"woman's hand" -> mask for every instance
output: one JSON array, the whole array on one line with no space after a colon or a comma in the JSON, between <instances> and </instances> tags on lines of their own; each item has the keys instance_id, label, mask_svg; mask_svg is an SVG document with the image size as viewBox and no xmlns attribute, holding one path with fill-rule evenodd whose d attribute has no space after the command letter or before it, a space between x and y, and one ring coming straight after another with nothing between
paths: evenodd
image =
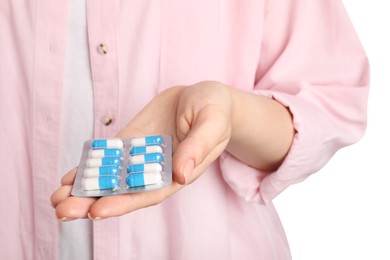
<instances>
[{"instance_id":1,"label":"woman's hand","mask_svg":"<svg viewBox=\"0 0 390 260\"><path fill-rule=\"evenodd\" d=\"M99 198L74 197L70 194L77 169L72 170L64 176L61 182L62 186L52 195L51 201L56 210L57 219L68 220L89 217L93 219L105 218L122 215L141 208L158 204L179 190L185 185L191 183L199 177L202 173L226 148L231 137L232 127L232 115L233 105L232 88L216 82L202 82L195 85L186 87L175 87L168 89L157 96L122 130L117 135L122 138L155 134L170 134L173 138L173 182L171 186L160 190L141 193L119 195Z\"/></svg>"}]
</instances>

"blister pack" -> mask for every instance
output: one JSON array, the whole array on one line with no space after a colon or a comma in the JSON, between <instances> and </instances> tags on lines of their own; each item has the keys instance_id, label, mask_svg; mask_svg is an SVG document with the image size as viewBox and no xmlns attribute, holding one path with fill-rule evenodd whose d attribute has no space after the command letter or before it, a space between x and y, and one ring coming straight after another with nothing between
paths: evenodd
<instances>
[{"instance_id":1,"label":"blister pack","mask_svg":"<svg viewBox=\"0 0 390 260\"><path fill-rule=\"evenodd\" d=\"M123 139L116 138L110 139L95 139L86 141L84 144L79 166L71 194L74 196L83 196L96 197L150 191L160 189L169 186L172 182L172 140L170 135L154 135L152 136L138 137Z\"/></svg>"}]
</instances>

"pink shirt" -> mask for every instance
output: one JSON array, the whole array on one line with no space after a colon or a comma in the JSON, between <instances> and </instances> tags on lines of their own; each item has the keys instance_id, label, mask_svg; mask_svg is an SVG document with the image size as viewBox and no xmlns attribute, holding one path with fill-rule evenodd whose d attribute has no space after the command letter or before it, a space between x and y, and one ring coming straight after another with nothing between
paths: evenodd
<instances>
[{"instance_id":1,"label":"pink shirt","mask_svg":"<svg viewBox=\"0 0 390 260\"><path fill-rule=\"evenodd\" d=\"M360 139L365 130L369 69L366 56L340 1L319 0L285 1L280 0L266 1L173 0L167 1L146 0L140 1L87 0L88 32L94 96L94 133L96 137L113 136L151 99L160 91L171 86L192 84L205 80L217 80L244 90L275 98L291 110L297 133L288 156L278 170L269 174L247 166L225 153L195 182L159 205L116 218L94 222L94 259L290 259L288 244L280 221L271 200L290 185L301 181L321 168L337 150ZM57 221L49 202L50 195L58 187L59 149L62 91L68 12L67 1L33 0L11 0L0 3L0 44L2 51L0 62L0 144L1 175L3 179L0 183L0 259L57 259ZM113 118L113 123L106 127L100 120L107 116Z\"/></svg>"}]
</instances>

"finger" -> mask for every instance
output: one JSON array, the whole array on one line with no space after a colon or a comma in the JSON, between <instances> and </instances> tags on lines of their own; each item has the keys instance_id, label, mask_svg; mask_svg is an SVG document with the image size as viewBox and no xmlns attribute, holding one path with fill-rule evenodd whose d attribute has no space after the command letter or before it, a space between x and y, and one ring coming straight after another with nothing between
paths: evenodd
<instances>
[{"instance_id":1,"label":"finger","mask_svg":"<svg viewBox=\"0 0 390 260\"><path fill-rule=\"evenodd\" d=\"M62 186L58 189L52 194L50 199L51 203L54 208L62 201L67 198L70 197L71 191L73 186L71 185L65 185L63 186Z\"/></svg>"},{"instance_id":2,"label":"finger","mask_svg":"<svg viewBox=\"0 0 390 260\"><path fill-rule=\"evenodd\" d=\"M78 167L76 167L74 168L64 175L61 180L61 185L73 185L74 180L77 172Z\"/></svg>"},{"instance_id":3,"label":"finger","mask_svg":"<svg viewBox=\"0 0 390 260\"><path fill-rule=\"evenodd\" d=\"M86 218L88 217L88 213L91 206L95 201L96 203L97 198L87 197L67 197L67 198L61 201L56 207L56 214L57 218L64 221L65 220L71 220L81 218Z\"/></svg>"},{"instance_id":4,"label":"finger","mask_svg":"<svg viewBox=\"0 0 390 260\"><path fill-rule=\"evenodd\" d=\"M182 186L174 182L171 186L158 190L153 191L119 195L100 198L96 203L94 203L90 209L90 218L97 220L116 216L120 216L138 209L156 205L173 194L179 190Z\"/></svg>"},{"instance_id":5,"label":"finger","mask_svg":"<svg viewBox=\"0 0 390 260\"><path fill-rule=\"evenodd\" d=\"M227 146L230 136L230 125L225 115L217 110L210 108L200 112L183 141L178 146L173 155L173 166L174 180L181 184L187 184L193 180L191 176L194 169L201 165L206 166L206 167L220 155Z\"/></svg>"}]
</instances>

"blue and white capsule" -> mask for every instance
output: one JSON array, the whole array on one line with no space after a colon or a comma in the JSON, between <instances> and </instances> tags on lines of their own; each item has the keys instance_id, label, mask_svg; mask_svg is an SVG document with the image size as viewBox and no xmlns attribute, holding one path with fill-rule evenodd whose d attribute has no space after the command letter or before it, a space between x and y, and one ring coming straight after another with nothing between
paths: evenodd
<instances>
[{"instance_id":1,"label":"blue and white capsule","mask_svg":"<svg viewBox=\"0 0 390 260\"><path fill-rule=\"evenodd\" d=\"M105 157L101 158L90 158L86 160L86 166L90 168L93 168L103 166L116 166L116 167L120 166L121 161L120 160L119 158L115 157Z\"/></svg>"},{"instance_id":2,"label":"blue and white capsule","mask_svg":"<svg viewBox=\"0 0 390 260\"><path fill-rule=\"evenodd\" d=\"M163 155L160 153L150 153L152 154L147 154L130 156L129 159L130 164L134 165L135 164L155 163L161 163L163 160Z\"/></svg>"},{"instance_id":3,"label":"blue and white capsule","mask_svg":"<svg viewBox=\"0 0 390 260\"><path fill-rule=\"evenodd\" d=\"M156 145L160 145L163 143L163 139L162 136L158 135L153 135L155 136L148 136L144 137L134 138L130 141L130 143L132 147L145 146Z\"/></svg>"},{"instance_id":4,"label":"blue and white capsule","mask_svg":"<svg viewBox=\"0 0 390 260\"><path fill-rule=\"evenodd\" d=\"M104 176L100 177L95 177L83 178L81 182L81 186L84 191L95 190L101 190L114 189L118 187L119 185L119 181L117 177L115 176Z\"/></svg>"},{"instance_id":5,"label":"blue and white capsule","mask_svg":"<svg viewBox=\"0 0 390 260\"><path fill-rule=\"evenodd\" d=\"M127 173L131 174L138 173L157 173L161 174L162 170L162 165L158 163L151 163L147 164L139 164L131 165L127 167Z\"/></svg>"},{"instance_id":6,"label":"blue and white capsule","mask_svg":"<svg viewBox=\"0 0 390 260\"><path fill-rule=\"evenodd\" d=\"M93 150L93 149L89 151L88 156L90 158L94 158L111 157L118 157L118 158L122 156L122 150L117 148L112 148L114 149L101 149Z\"/></svg>"},{"instance_id":7,"label":"blue and white capsule","mask_svg":"<svg viewBox=\"0 0 390 260\"><path fill-rule=\"evenodd\" d=\"M99 166L101 167L88 168L84 169L84 177L97 177L105 175L115 175L119 174L119 167L117 166Z\"/></svg>"},{"instance_id":8,"label":"blue and white capsule","mask_svg":"<svg viewBox=\"0 0 390 260\"><path fill-rule=\"evenodd\" d=\"M123 141L120 139L97 139L92 141L92 149L96 149L113 148L123 148Z\"/></svg>"},{"instance_id":9,"label":"blue and white capsule","mask_svg":"<svg viewBox=\"0 0 390 260\"><path fill-rule=\"evenodd\" d=\"M151 145L153 146L140 146L132 147L130 150L130 155L146 154L149 153L161 153L161 155L163 151L161 146L155 145Z\"/></svg>"},{"instance_id":10,"label":"blue and white capsule","mask_svg":"<svg viewBox=\"0 0 390 260\"><path fill-rule=\"evenodd\" d=\"M129 174L127 178L126 179L126 184L131 188L149 185L156 184L158 184L162 182L162 178L161 174L153 173L147 173L143 174L141 173L138 173L134 174Z\"/></svg>"}]
</instances>

